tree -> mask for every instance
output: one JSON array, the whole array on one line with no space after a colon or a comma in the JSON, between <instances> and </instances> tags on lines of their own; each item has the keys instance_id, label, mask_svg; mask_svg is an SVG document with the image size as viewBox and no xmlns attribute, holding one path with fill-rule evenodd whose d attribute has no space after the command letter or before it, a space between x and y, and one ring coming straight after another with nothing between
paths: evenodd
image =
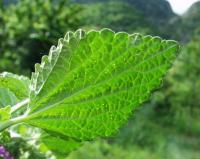
<instances>
[{"instance_id":1,"label":"tree","mask_svg":"<svg viewBox=\"0 0 200 159\"><path fill-rule=\"evenodd\" d=\"M74 30L81 26L81 18L80 14L83 8L75 4L72 5L65 0L53 1L55 0L39 0L31 1L27 0L23 0L14 5L10 5L5 8L0 10L0 22L2 26L0 29L0 45L1 51L0 58L0 71L6 70L16 72L22 72L23 68L23 73L28 72L32 69L35 62L39 62L42 55L47 54L49 49L51 45L55 43L57 39L65 34L66 30Z\"/></svg>"}]
</instances>

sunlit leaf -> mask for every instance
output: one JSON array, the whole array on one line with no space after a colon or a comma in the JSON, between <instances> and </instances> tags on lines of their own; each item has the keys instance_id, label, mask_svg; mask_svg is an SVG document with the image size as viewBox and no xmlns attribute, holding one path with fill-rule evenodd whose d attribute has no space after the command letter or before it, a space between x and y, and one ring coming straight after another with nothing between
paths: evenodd
<instances>
[{"instance_id":1,"label":"sunlit leaf","mask_svg":"<svg viewBox=\"0 0 200 159\"><path fill-rule=\"evenodd\" d=\"M52 47L49 56L43 56L41 64L36 64L35 71L32 76L29 112L23 121L34 126L44 129L48 132L52 132L76 139L81 140L91 140L97 137L105 137L117 132L120 127L125 123L133 111L140 105L149 98L151 92L160 86L163 77L171 66L179 51L179 45L174 41L163 40L158 37L144 36L137 34L130 35L124 32L116 33L107 29L99 31L84 32L80 30L74 33L69 32L64 39L60 39L57 47Z\"/></svg>"}]
</instances>

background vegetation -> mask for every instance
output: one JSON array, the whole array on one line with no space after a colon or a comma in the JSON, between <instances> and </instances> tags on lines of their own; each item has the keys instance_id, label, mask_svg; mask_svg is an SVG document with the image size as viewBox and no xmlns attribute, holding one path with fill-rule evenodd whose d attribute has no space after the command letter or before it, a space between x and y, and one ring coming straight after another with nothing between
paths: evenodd
<instances>
[{"instance_id":1,"label":"background vegetation","mask_svg":"<svg viewBox=\"0 0 200 159\"><path fill-rule=\"evenodd\" d=\"M66 159L122 159L192 159L198 159L200 155L199 146L200 148L200 67L199 63L200 51L200 1L193 5L184 15L180 16L176 15L172 10L168 2L164 0L67 0L20 0L18 1L0 0L0 72L4 71L8 71L29 76L33 70L34 63L39 62L42 55L47 54L51 45L56 45L58 38L63 37L66 32L70 30L75 30L79 28L90 29L99 29L105 27L109 27L116 31L126 31L130 33L139 32L146 34L157 35L169 39L175 39L181 42L183 46L181 55L168 75L165 80L163 88L153 95L151 101L144 104L144 106L137 110L126 126L115 136L107 140L101 140L91 143L86 143L83 147L69 155ZM21 152L27 151L37 158L43 158L39 154L35 154L35 149L28 147L21 141L16 142L23 144L22 149L14 151L15 144L7 146L16 157Z\"/></svg>"}]
</instances>

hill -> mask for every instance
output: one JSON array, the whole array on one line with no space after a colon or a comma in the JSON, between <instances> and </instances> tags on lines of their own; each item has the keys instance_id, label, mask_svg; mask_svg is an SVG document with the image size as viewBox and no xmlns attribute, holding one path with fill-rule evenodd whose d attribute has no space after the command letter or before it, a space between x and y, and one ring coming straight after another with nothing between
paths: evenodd
<instances>
[{"instance_id":1,"label":"hill","mask_svg":"<svg viewBox=\"0 0 200 159\"><path fill-rule=\"evenodd\" d=\"M119 31L119 28L112 27L114 26L112 25L117 25L123 30L128 31L137 31L139 26L140 30L138 31L145 30L144 33L156 34L168 38L168 34L166 32L167 25L171 18L173 18L175 15L172 10L170 4L165 0L106 0L70 0L73 2L78 3L85 6L87 11L86 17L91 20L87 23L96 25L99 27L110 27L115 30ZM100 21L105 21L109 23L111 25L104 25L106 24ZM116 23L116 20L120 17L122 18ZM112 15L112 19L108 19L108 17L111 17ZM129 26L128 30L127 30L127 26ZM89 13L90 11L91 15L87 13ZM99 15L96 14L99 13Z\"/></svg>"},{"instance_id":2,"label":"hill","mask_svg":"<svg viewBox=\"0 0 200 159\"><path fill-rule=\"evenodd\" d=\"M105 27L110 28L116 31L138 32L149 33L153 33L154 28L153 27L146 19L143 13L139 11L134 7L129 5L128 3L118 2L110 2L112 1L103 3L101 2L89 4L83 4L85 10L84 11L82 15L85 20L86 29L87 28L103 28Z\"/></svg>"},{"instance_id":3,"label":"hill","mask_svg":"<svg viewBox=\"0 0 200 159\"><path fill-rule=\"evenodd\" d=\"M175 16L168 1L164 0L69 0L70 2L77 3L84 6L86 10L81 16L85 19L84 26L85 27L89 26L91 28L97 28L108 27L114 30L118 31L139 32L147 33L148 34L159 35L165 38L171 38L171 35L167 32L168 26L169 21ZM18 0L3 0L5 4L16 2ZM51 0L55 2L55 0Z\"/></svg>"},{"instance_id":4,"label":"hill","mask_svg":"<svg viewBox=\"0 0 200 159\"><path fill-rule=\"evenodd\" d=\"M171 20L168 27L168 32L173 34L172 37L172 38L176 39L185 43L187 43L194 37L196 33L200 28L200 1L195 3L188 9L188 11L181 16L178 16ZM176 31L172 33L171 30L172 29L176 30Z\"/></svg>"},{"instance_id":5,"label":"hill","mask_svg":"<svg viewBox=\"0 0 200 159\"><path fill-rule=\"evenodd\" d=\"M189 9L182 17L182 21L183 29L185 30L182 30L187 32L187 40L190 40L191 36L194 36L195 32L200 28L200 1L195 3L189 8Z\"/></svg>"},{"instance_id":6,"label":"hill","mask_svg":"<svg viewBox=\"0 0 200 159\"><path fill-rule=\"evenodd\" d=\"M148 17L150 21L151 20L153 21L151 22L162 23L166 23L166 21L167 21L175 15L172 10L170 5L168 1L164 0L126 0L126 2L127 2L138 9L139 10L144 13L144 15Z\"/></svg>"}]
</instances>

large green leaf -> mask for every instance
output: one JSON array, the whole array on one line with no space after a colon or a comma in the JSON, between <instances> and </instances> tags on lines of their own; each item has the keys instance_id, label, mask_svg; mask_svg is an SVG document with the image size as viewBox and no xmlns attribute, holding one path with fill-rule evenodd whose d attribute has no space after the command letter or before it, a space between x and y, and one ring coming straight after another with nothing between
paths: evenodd
<instances>
[{"instance_id":1,"label":"large green leaf","mask_svg":"<svg viewBox=\"0 0 200 159\"><path fill-rule=\"evenodd\" d=\"M28 97L29 95L29 87L30 81L27 77L21 76L16 75L11 73L5 72L4 72L0 74L0 88L5 88L9 89L12 93L14 93L16 97L20 100L22 100Z\"/></svg>"},{"instance_id":2,"label":"large green leaf","mask_svg":"<svg viewBox=\"0 0 200 159\"><path fill-rule=\"evenodd\" d=\"M100 31L92 31L86 33L80 30L74 33L69 32L64 39L60 39L57 47L52 47L49 56L43 56L41 65L37 64L35 72L32 76L29 114L23 121L35 126L51 132L64 135L73 138L84 140L90 140L100 136L102 137L109 136L116 132L119 128L128 118L133 110L137 108L140 104L149 98L151 92L160 86L162 78L171 66L179 51L179 46L176 42L172 41L163 40L158 37L144 36L137 34L130 35L124 32L116 33L107 29Z\"/></svg>"}]
</instances>

